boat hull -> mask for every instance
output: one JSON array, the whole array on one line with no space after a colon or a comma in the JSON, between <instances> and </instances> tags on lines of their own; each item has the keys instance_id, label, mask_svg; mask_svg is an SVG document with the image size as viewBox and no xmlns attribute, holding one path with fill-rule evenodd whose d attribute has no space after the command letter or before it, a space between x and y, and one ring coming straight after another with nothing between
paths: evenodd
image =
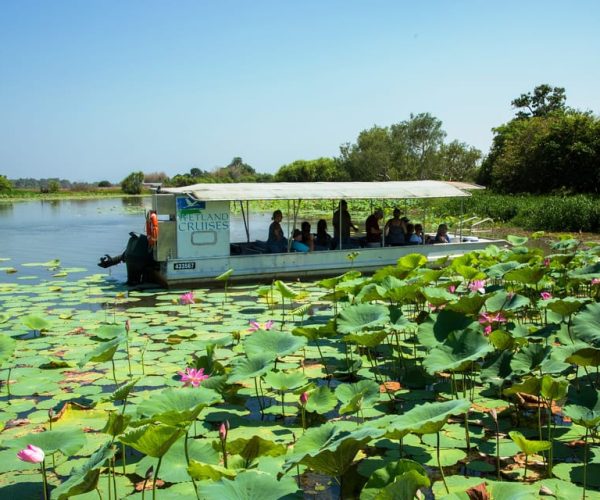
<instances>
[{"instance_id":1,"label":"boat hull","mask_svg":"<svg viewBox=\"0 0 600 500\"><path fill-rule=\"evenodd\" d=\"M196 284L206 284L215 282L217 277L230 269L234 269L229 281L269 281L273 279L301 279L340 274L351 269L369 273L388 265L395 265L398 259L406 255L417 253L423 255L432 260L447 256L457 256L475 250L481 250L490 245L503 246L507 243L503 240L482 240L476 242L373 248L363 248L348 250L335 250L304 253L284 253L249 255L234 255L219 257L172 259L160 263L160 269L155 276L157 282L166 287L184 287Z\"/></svg>"}]
</instances>

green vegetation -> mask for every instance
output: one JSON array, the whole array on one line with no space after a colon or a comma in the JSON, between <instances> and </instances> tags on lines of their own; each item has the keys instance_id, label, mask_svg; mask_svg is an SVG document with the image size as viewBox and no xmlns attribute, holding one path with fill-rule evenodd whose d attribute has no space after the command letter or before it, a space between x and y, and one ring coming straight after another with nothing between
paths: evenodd
<instances>
[{"instance_id":1,"label":"green vegetation","mask_svg":"<svg viewBox=\"0 0 600 500\"><path fill-rule=\"evenodd\" d=\"M600 193L600 119L590 113L570 109L565 106L565 91L561 88L552 88L547 85L539 85L532 94L525 94L512 102L517 109L523 108L513 120L496 128L492 147L482 166L478 181L489 186L495 191L507 193L529 193L540 194L561 192L567 194Z\"/></svg>"},{"instance_id":2,"label":"green vegetation","mask_svg":"<svg viewBox=\"0 0 600 500\"><path fill-rule=\"evenodd\" d=\"M136 195L141 194L143 186L144 178L144 173L140 171L138 172L134 172L130 174L124 179L121 182L121 190L126 194L131 194Z\"/></svg>"},{"instance_id":3,"label":"green vegetation","mask_svg":"<svg viewBox=\"0 0 600 500\"><path fill-rule=\"evenodd\" d=\"M592 498L600 494L599 465L600 393L597 374L600 363L600 246L583 246L573 239L556 242L549 256L527 246L527 238L510 237L514 249L492 247L453 259L429 263L421 254L411 254L367 277L355 271L316 282L229 287L227 291L128 291L98 275L75 278L82 269L62 269L59 260L27 265L48 268L48 278L0 284L0 424L0 497L39 498L47 484L50 498L222 498L273 499L325 495L329 498L414 498L418 492L428 498L548 498ZM220 276L226 281L234 270Z\"/></svg>"}]
</instances>

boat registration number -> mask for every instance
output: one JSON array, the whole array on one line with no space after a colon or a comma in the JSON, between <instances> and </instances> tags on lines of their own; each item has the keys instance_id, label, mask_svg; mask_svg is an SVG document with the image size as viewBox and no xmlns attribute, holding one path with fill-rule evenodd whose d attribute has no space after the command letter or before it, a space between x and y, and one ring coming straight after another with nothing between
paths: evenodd
<instances>
[{"instance_id":1,"label":"boat registration number","mask_svg":"<svg viewBox=\"0 0 600 500\"><path fill-rule=\"evenodd\" d=\"M194 262L176 262L178 263L174 263L174 270L191 270L196 268L196 263Z\"/></svg>"}]
</instances>

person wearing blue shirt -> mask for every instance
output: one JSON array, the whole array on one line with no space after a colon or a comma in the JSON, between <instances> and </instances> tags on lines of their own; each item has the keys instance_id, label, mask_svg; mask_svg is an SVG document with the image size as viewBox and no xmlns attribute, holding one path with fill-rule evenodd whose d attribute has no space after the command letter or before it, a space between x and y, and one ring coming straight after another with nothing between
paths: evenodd
<instances>
[{"instance_id":1,"label":"person wearing blue shirt","mask_svg":"<svg viewBox=\"0 0 600 500\"><path fill-rule=\"evenodd\" d=\"M302 242L302 232L298 229L294 229L292 236L293 240L291 246L291 250L297 252L308 253L310 249L309 246Z\"/></svg>"}]
</instances>

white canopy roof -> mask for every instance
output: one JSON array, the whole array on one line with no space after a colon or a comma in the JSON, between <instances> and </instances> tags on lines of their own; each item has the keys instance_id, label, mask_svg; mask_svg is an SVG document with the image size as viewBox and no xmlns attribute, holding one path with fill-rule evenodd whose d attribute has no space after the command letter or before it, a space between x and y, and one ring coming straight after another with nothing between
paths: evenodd
<instances>
[{"instance_id":1,"label":"white canopy roof","mask_svg":"<svg viewBox=\"0 0 600 500\"><path fill-rule=\"evenodd\" d=\"M395 199L456 197L471 196L465 189L478 189L482 187L472 184L425 180L420 181L360 182L318 182L296 183L233 183L215 184L205 183L176 188L162 188L159 193L188 194L199 200L206 201L268 200L329 199Z\"/></svg>"}]
</instances>

